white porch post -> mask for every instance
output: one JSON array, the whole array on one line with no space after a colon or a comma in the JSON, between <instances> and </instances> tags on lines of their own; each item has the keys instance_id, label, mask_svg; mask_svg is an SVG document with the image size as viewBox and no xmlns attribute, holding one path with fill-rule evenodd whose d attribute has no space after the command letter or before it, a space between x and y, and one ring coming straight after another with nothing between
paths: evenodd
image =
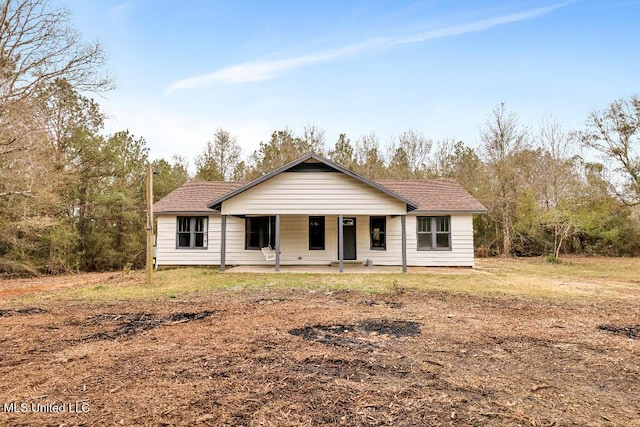
<instances>
[{"instance_id":1,"label":"white porch post","mask_svg":"<svg viewBox=\"0 0 640 427\"><path fill-rule=\"evenodd\" d=\"M343 243L344 241L343 230L343 215L339 213L338 220L338 248L339 268L339 272L342 273L344 269L344 247Z\"/></svg>"},{"instance_id":2,"label":"white porch post","mask_svg":"<svg viewBox=\"0 0 640 427\"><path fill-rule=\"evenodd\" d=\"M227 215L221 215L221 238L220 261L220 271L223 272L225 271L226 255L226 223Z\"/></svg>"},{"instance_id":3,"label":"white porch post","mask_svg":"<svg viewBox=\"0 0 640 427\"><path fill-rule=\"evenodd\" d=\"M407 250L406 227L406 215L401 215L401 243L402 249L401 247L402 257L402 272L405 273L407 272Z\"/></svg>"},{"instance_id":4,"label":"white porch post","mask_svg":"<svg viewBox=\"0 0 640 427\"><path fill-rule=\"evenodd\" d=\"M277 273L280 269L280 214L276 214L275 225L275 270Z\"/></svg>"}]
</instances>

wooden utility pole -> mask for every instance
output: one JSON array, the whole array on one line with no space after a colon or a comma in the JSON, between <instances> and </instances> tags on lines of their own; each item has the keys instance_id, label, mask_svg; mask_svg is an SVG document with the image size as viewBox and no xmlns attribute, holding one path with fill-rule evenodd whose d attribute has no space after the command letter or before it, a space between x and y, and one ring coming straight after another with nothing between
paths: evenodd
<instances>
[{"instance_id":1,"label":"wooden utility pole","mask_svg":"<svg viewBox=\"0 0 640 427\"><path fill-rule=\"evenodd\" d=\"M147 256L146 259L146 284L151 285L152 281L153 259L153 171L152 164L148 162L146 170L146 200L147 204L146 209L147 214L146 217L146 228L147 232L146 251Z\"/></svg>"}]
</instances>

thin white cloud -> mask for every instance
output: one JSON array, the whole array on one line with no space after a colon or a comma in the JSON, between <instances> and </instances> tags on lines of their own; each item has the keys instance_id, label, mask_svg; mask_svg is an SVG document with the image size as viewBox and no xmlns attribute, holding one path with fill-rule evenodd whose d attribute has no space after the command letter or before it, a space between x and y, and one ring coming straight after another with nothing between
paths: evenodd
<instances>
[{"instance_id":1,"label":"thin white cloud","mask_svg":"<svg viewBox=\"0 0 640 427\"><path fill-rule=\"evenodd\" d=\"M493 28L501 25L523 21L539 17L576 1L569 1L549 6L518 13L486 19L467 24L454 26L420 33L402 37L381 37L372 39L366 42L346 46L341 48L308 54L285 59L254 61L223 68L208 74L200 75L176 81L167 88L166 93L180 90L202 88L216 84L227 84L262 81L276 78L293 69L309 65L323 63L368 52L388 49L401 45L421 43L432 40L477 32Z\"/></svg>"},{"instance_id":2,"label":"thin white cloud","mask_svg":"<svg viewBox=\"0 0 640 427\"><path fill-rule=\"evenodd\" d=\"M135 6L134 1L127 1L112 8L109 12L111 19L118 21L125 19L128 15L130 10L133 10Z\"/></svg>"},{"instance_id":3,"label":"thin white cloud","mask_svg":"<svg viewBox=\"0 0 640 427\"><path fill-rule=\"evenodd\" d=\"M352 45L337 49L300 56L292 58L278 60L249 62L221 69L212 73L189 78L175 82L167 89L167 93L182 89L190 89L206 87L214 83L232 83L253 82L267 80L280 76L286 71L302 66L325 62L354 55L381 47L381 39L375 39L369 42L356 45Z\"/></svg>"}]
</instances>

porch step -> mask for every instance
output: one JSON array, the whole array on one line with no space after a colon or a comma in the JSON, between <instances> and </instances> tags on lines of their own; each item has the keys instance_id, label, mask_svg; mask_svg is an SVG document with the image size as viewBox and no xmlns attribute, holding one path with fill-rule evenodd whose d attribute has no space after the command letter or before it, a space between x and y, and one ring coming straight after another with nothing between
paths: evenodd
<instances>
[{"instance_id":1,"label":"porch step","mask_svg":"<svg viewBox=\"0 0 640 427\"><path fill-rule=\"evenodd\" d=\"M364 265L364 262L360 260L345 260L343 261L344 265ZM339 266L339 261L337 260L335 260L331 262L331 266L334 267Z\"/></svg>"}]
</instances>

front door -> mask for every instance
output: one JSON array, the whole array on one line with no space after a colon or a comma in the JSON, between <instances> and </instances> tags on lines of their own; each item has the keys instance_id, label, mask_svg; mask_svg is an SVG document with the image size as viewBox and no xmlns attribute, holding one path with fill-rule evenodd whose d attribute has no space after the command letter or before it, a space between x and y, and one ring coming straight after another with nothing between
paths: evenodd
<instances>
[{"instance_id":1,"label":"front door","mask_svg":"<svg viewBox=\"0 0 640 427\"><path fill-rule=\"evenodd\" d=\"M344 260L357 260L356 247L356 217L343 217L343 252Z\"/></svg>"}]
</instances>

